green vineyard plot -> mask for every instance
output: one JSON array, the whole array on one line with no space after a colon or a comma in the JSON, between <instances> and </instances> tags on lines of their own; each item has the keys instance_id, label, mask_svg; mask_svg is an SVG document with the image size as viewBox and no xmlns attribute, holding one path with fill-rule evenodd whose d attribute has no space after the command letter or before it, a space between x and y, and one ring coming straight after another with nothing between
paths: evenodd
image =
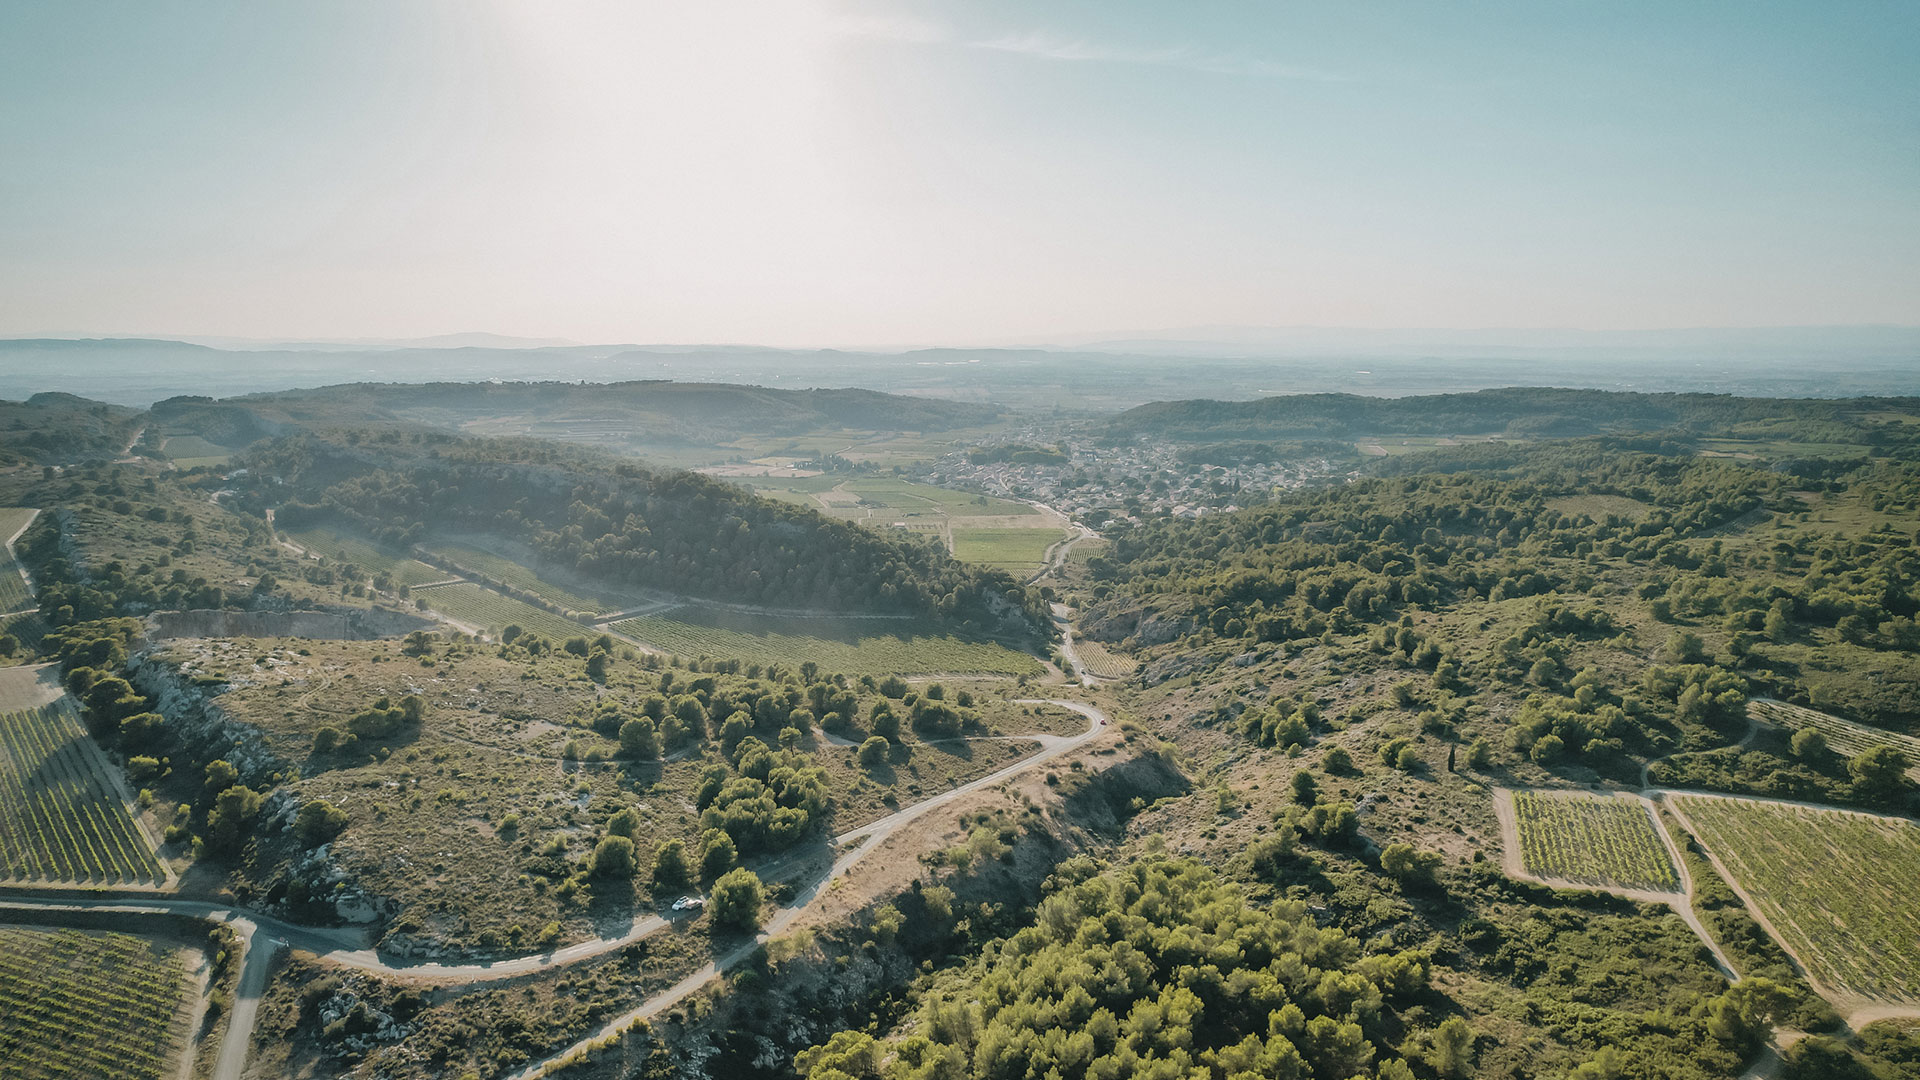
<instances>
[{"instance_id":1,"label":"green vineyard plot","mask_svg":"<svg viewBox=\"0 0 1920 1080\"><path fill-rule=\"evenodd\" d=\"M0 613L16 612L32 606L33 602L19 565L13 556L12 545L8 542L6 548L0 551ZM36 511L29 508L8 507L0 509L0 543L5 543L29 523Z\"/></svg>"},{"instance_id":2,"label":"green vineyard plot","mask_svg":"<svg viewBox=\"0 0 1920 1080\"><path fill-rule=\"evenodd\" d=\"M430 610L495 635L509 625L519 625L523 630L558 641L577 636L596 637L599 631L546 610L485 589L472 583L461 583L416 591L415 598Z\"/></svg>"},{"instance_id":3,"label":"green vineyard plot","mask_svg":"<svg viewBox=\"0 0 1920 1080\"><path fill-rule=\"evenodd\" d=\"M1920 1002L1920 921L1915 920L1915 899L1920 896L1920 828L1908 820L1782 803L1724 797L1677 795L1672 798L1688 825L1818 982L1832 991L1874 1000Z\"/></svg>"},{"instance_id":4,"label":"green vineyard plot","mask_svg":"<svg viewBox=\"0 0 1920 1080\"><path fill-rule=\"evenodd\" d=\"M184 969L176 955L145 940L122 934L0 927L0 1074L19 1080L84 1077L93 1080L156 1080L169 1072L169 1062L184 1033L179 1022L185 989Z\"/></svg>"},{"instance_id":5,"label":"green vineyard plot","mask_svg":"<svg viewBox=\"0 0 1920 1080\"><path fill-rule=\"evenodd\" d=\"M1822 734L1833 751L1850 758L1875 747L1888 746L1902 753L1910 765L1908 776L1920 781L1920 739L1853 722L1808 708L1763 698L1748 701L1748 714L1754 720L1793 731L1813 728Z\"/></svg>"},{"instance_id":6,"label":"green vineyard plot","mask_svg":"<svg viewBox=\"0 0 1920 1080\"><path fill-rule=\"evenodd\" d=\"M1587 795L1514 791L1512 798L1522 863L1528 874L1612 888L1666 892L1679 891L1680 879L1649 810L1637 799Z\"/></svg>"},{"instance_id":7,"label":"green vineyard plot","mask_svg":"<svg viewBox=\"0 0 1920 1080\"><path fill-rule=\"evenodd\" d=\"M953 556L960 560L984 565L1024 576L1035 572L1044 562L1047 549L1066 535L1063 530L1048 528L969 528L955 526L953 530Z\"/></svg>"},{"instance_id":8,"label":"green vineyard plot","mask_svg":"<svg viewBox=\"0 0 1920 1080\"><path fill-rule=\"evenodd\" d=\"M67 706L57 703L43 708L0 715L0 876L17 880L108 884L165 881L165 874L145 837L103 773L104 763Z\"/></svg>"},{"instance_id":9,"label":"green vineyard plot","mask_svg":"<svg viewBox=\"0 0 1920 1080\"><path fill-rule=\"evenodd\" d=\"M312 554L321 555L336 562L351 564L370 575L388 575L396 585L413 586L446 580L452 575L415 559L383 550L366 540L323 526L297 530L283 530L284 535Z\"/></svg>"},{"instance_id":10,"label":"green vineyard plot","mask_svg":"<svg viewBox=\"0 0 1920 1080\"><path fill-rule=\"evenodd\" d=\"M736 658L756 663L794 665L811 660L827 671L855 676L924 673L1038 674L1043 670L1037 659L994 642L961 639L909 620L844 620L741 616L681 608L668 615L644 616L613 623L612 630L665 651L688 657Z\"/></svg>"},{"instance_id":11,"label":"green vineyard plot","mask_svg":"<svg viewBox=\"0 0 1920 1080\"><path fill-rule=\"evenodd\" d=\"M1098 678L1107 679L1119 679L1129 677L1138 670L1138 663L1130 657L1113 651L1099 642L1086 639L1075 639L1074 649L1087 672Z\"/></svg>"}]
</instances>

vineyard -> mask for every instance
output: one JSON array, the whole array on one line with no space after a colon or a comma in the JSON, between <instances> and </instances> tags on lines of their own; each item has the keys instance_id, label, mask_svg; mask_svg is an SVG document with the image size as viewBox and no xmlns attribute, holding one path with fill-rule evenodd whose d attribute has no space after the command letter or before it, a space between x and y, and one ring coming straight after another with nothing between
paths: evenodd
<instances>
[{"instance_id":1,"label":"vineyard","mask_svg":"<svg viewBox=\"0 0 1920 1080\"><path fill-rule=\"evenodd\" d=\"M34 606L19 564L15 561L10 540L31 521L36 511L26 508L8 507L0 509L0 542L6 542L5 550L0 552L0 613L10 613Z\"/></svg>"},{"instance_id":2,"label":"vineyard","mask_svg":"<svg viewBox=\"0 0 1920 1080\"><path fill-rule=\"evenodd\" d=\"M1748 702L1748 715L1756 721L1793 731L1810 728L1821 732L1832 750L1849 758L1877 746L1889 746L1901 752L1910 764L1909 776L1920 782L1920 739L1852 722L1807 708L1773 700L1756 698Z\"/></svg>"},{"instance_id":3,"label":"vineyard","mask_svg":"<svg viewBox=\"0 0 1920 1080\"><path fill-rule=\"evenodd\" d=\"M915 623L887 621L879 624L897 632L878 633L869 628L832 637L768 630L744 630L662 616L641 616L613 624L612 630L682 657L738 658L752 663L795 665L812 659L822 670L851 676L920 673L986 673L1006 675L1037 674L1043 670L1036 659L993 642L965 640L948 635L914 634ZM772 624L793 630L800 619L768 620Z\"/></svg>"},{"instance_id":4,"label":"vineyard","mask_svg":"<svg viewBox=\"0 0 1920 1080\"><path fill-rule=\"evenodd\" d=\"M1103 679L1123 679L1132 675L1138 668L1138 663L1131 658L1113 651L1096 641L1077 638L1073 644L1074 650L1088 674Z\"/></svg>"},{"instance_id":5,"label":"vineyard","mask_svg":"<svg viewBox=\"0 0 1920 1080\"><path fill-rule=\"evenodd\" d=\"M313 527L301 530L283 530L285 536L312 554L324 556L336 563L352 565L370 576L387 575L397 585L413 586L446 580L452 575L417 560L385 551L364 540L324 527Z\"/></svg>"},{"instance_id":6,"label":"vineyard","mask_svg":"<svg viewBox=\"0 0 1920 1080\"><path fill-rule=\"evenodd\" d=\"M1023 578L1039 569L1045 560L1047 550L1066 535L1058 528L968 528L956 526L952 530L952 553L956 559L1004 570Z\"/></svg>"},{"instance_id":7,"label":"vineyard","mask_svg":"<svg viewBox=\"0 0 1920 1080\"><path fill-rule=\"evenodd\" d=\"M430 610L496 635L509 624L518 625L525 631L556 641L578 636L595 637L599 631L534 606L491 591L474 584L465 582L415 591L414 597Z\"/></svg>"},{"instance_id":8,"label":"vineyard","mask_svg":"<svg viewBox=\"0 0 1920 1080\"><path fill-rule=\"evenodd\" d=\"M105 1080L157 1080L168 1072L168 1061L184 1033L176 1029L186 985L181 963L154 944L123 934L0 927L0 1073L21 1080L81 1077Z\"/></svg>"},{"instance_id":9,"label":"vineyard","mask_svg":"<svg viewBox=\"0 0 1920 1080\"><path fill-rule=\"evenodd\" d=\"M1831 988L1869 998L1920 1002L1920 921L1914 920L1914 899L1920 896L1920 828L1903 819L1745 799L1686 795L1673 797L1691 829L1728 871L1816 979Z\"/></svg>"},{"instance_id":10,"label":"vineyard","mask_svg":"<svg viewBox=\"0 0 1920 1080\"><path fill-rule=\"evenodd\" d=\"M38 709L0 715L0 877L38 881L95 883L164 882L165 876L145 837L103 773L106 765L67 706L58 703Z\"/></svg>"},{"instance_id":11,"label":"vineyard","mask_svg":"<svg viewBox=\"0 0 1920 1080\"><path fill-rule=\"evenodd\" d=\"M486 550L450 541L442 541L423 546L425 551L469 572L489 578L519 592L535 596L569 610L593 614L615 612L632 605L633 601L601 595L585 596L553 583L513 560Z\"/></svg>"},{"instance_id":12,"label":"vineyard","mask_svg":"<svg viewBox=\"0 0 1920 1080\"><path fill-rule=\"evenodd\" d=\"M1523 865L1530 874L1601 886L1668 892L1679 891L1679 878L1651 815L1639 800L1604 796L1566 795L1519 791L1513 793L1513 804Z\"/></svg>"}]
</instances>

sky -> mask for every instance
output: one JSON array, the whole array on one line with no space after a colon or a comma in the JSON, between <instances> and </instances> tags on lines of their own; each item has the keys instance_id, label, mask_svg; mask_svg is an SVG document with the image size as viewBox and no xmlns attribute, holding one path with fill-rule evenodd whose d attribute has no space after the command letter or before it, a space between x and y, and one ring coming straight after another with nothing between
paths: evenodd
<instances>
[{"instance_id":1,"label":"sky","mask_svg":"<svg viewBox=\"0 0 1920 1080\"><path fill-rule=\"evenodd\" d=\"M1920 323L1920 3L1893 2L1243 3L766 0L489 3L483 0L74 4L0 0L0 334L399 338L473 331L593 341L862 345L1049 341L1049 335L1202 326L1507 327L1622 328Z\"/></svg>"}]
</instances>

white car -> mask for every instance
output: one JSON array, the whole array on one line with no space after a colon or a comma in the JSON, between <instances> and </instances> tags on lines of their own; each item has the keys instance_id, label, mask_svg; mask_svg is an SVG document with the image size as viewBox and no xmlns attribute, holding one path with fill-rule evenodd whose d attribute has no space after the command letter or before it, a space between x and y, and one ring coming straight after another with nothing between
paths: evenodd
<instances>
[{"instance_id":1,"label":"white car","mask_svg":"<svg viewBox=\"0 0 1920 1080\"><path fill-rule=\"evenodd\" d=\"M671 906L672 910L677 912L703 909L705 902L704 898L695 896L683 896L675 901Z\"/></svg>"}]
</instances>

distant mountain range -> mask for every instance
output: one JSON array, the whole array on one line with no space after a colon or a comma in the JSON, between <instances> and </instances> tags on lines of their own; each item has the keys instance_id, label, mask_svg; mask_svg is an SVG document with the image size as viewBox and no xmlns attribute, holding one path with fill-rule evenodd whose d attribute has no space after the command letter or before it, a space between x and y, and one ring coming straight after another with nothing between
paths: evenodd
<instances>
[{"instance_id":1,"label":"distant mountain range","mask_svg":"<svg viewBox=\"0 0 1920 1080\"><path fill-rule=\"evenodd\" d=\"M1920 392L1920 327L1859 326L1618 331L1542 329L1427 330L1201 327L1122 335L1083 335L1018 346L877 350L787 349L753 345L575 344L547 339L464 333L414 340L239 342L234 339L68 338L0 339L0 399L20 400L50 389L135 407L182 395L230 396L352 383L669 381L752 384L780 389L856 388L1040 411L1086 414L1118 411L1145 403L1199 397L1240 401L1277 394L1344 393L1391 397L1515 386L1547 386L1651 392L1716 392L1768 397L1906 395Z\"/></svg>"}]
</instances>

